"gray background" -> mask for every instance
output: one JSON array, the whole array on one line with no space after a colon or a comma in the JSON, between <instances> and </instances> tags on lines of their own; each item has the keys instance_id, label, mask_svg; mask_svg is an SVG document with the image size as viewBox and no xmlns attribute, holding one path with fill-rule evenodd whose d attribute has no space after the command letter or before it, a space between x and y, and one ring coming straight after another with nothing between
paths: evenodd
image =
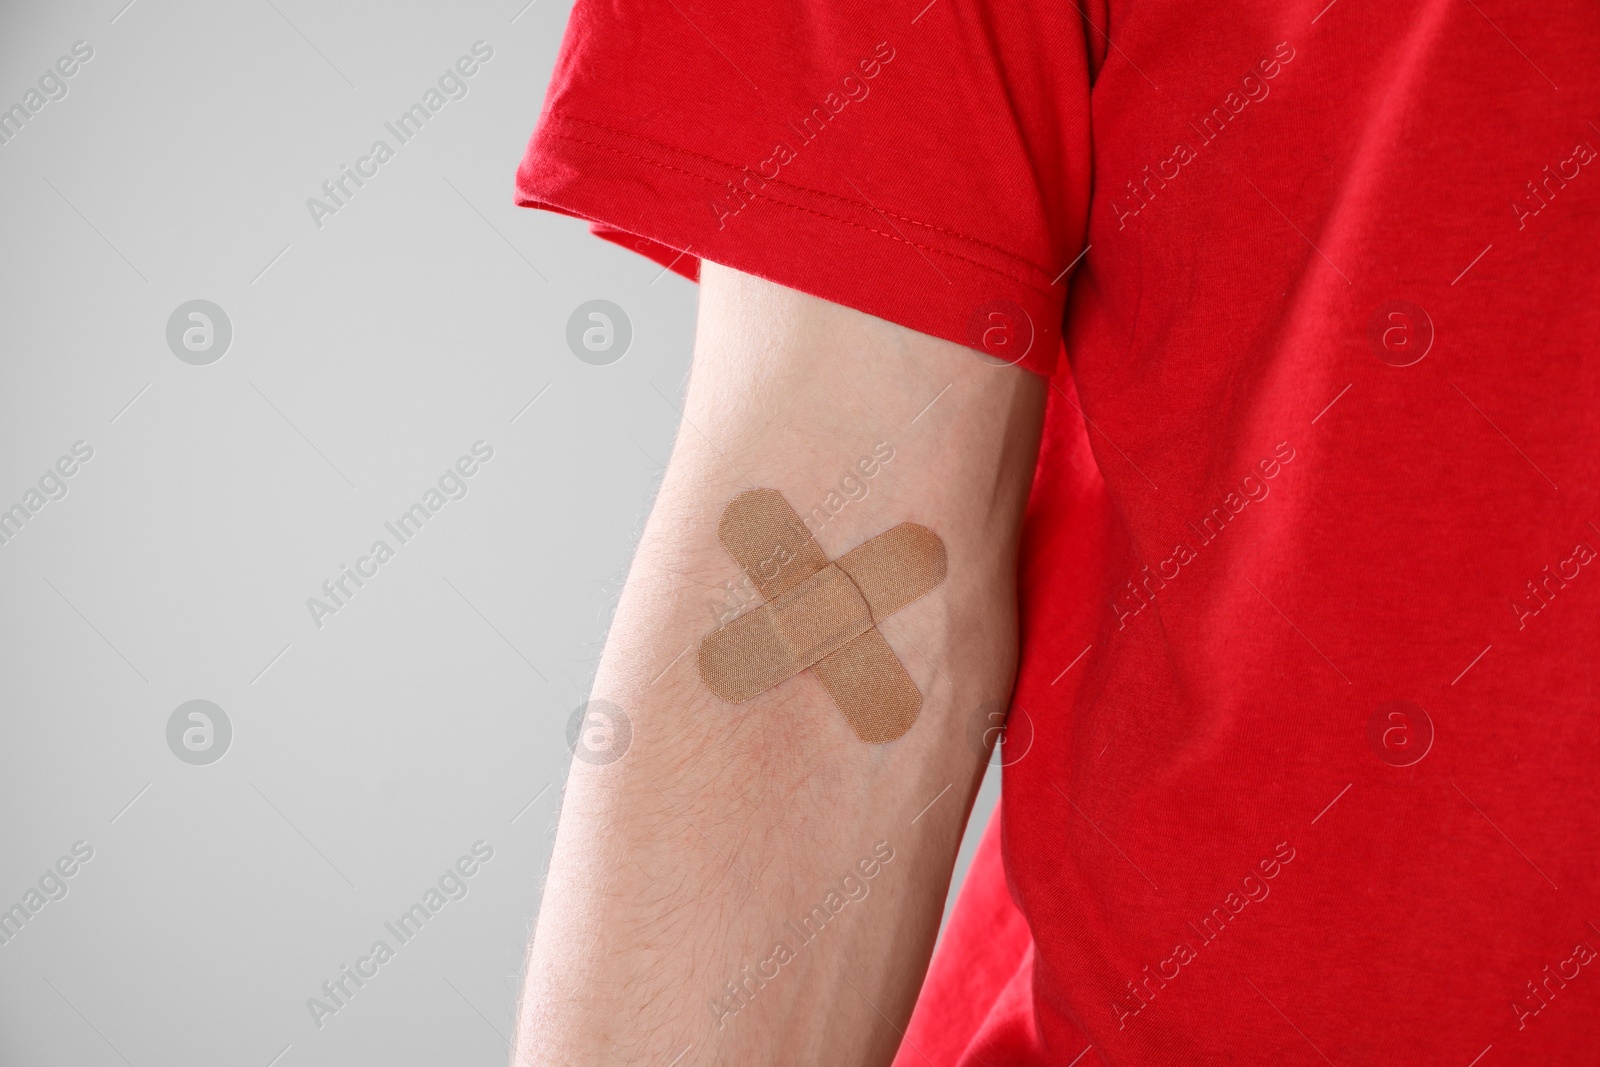
<instances>
[{"instance_id":1,"label":"gray background","mask_svg":"<svg viewBox=\"0 0 1600 1067\"><path fill-rule=\"evenodd\" d=\"M566 719L584 698L612 608L675 431L679 396L693 339L694 286L563 218L512 207L511 176L535 119L567 15L561 0L436 4L112 0L4 6L0 19L0 106L9 107L81 39L95 54L0 152L5 252L0 263L0 508L10 508L79 439L95 453L0 552L0 908L10 908L79 840L95 854L0 952L0 1064L17 1065L500 1064L568 762ZM479 839L495 850L468 887L318 1030L305 1002L357 956ZM367 547L479 439L495 456L337 615L314 627L305 602ZM375 140L478 39L495 54L452 100L319 230L304 203ZM610 367L580 363L565 346L567 316L596 297L617 302L634 324L632 349ZM207 767L182 763L167 746L167 720L178 705L199 697L223 707L235 732L226 756ZM180 362L166 345L167 317L193 298L216 302L234 328L226 356L207 367ZM990 773L963 849L962 871L999 786Z\"/></svg>"}]
</instances>

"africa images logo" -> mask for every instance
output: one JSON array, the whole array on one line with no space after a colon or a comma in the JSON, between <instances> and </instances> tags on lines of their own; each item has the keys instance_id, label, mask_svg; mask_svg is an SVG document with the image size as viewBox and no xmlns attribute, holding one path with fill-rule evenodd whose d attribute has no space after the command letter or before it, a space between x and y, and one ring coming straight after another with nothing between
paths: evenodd
<instances>
[{"instance_id":1,"label":"africa images logo","mask_svg":"<svg viewBox=\"0 0 1600 1067\"><path fill-rule=\"evenodd\" d=\"M220 760L231 745L233 734L231 720L220 706L208 700L194 699L180 705L170 714L166 727L166 738L169 748L178 759L193 766L205 766Z\"/></svg>"},{"instance_id":2,"label":"africa images logo","mask_svg":"<svg viewBox=\"0 0 1600 1067\"><path fill-rule=\"evenodd\" d=\"M166 337L170 351L183 362L198 366L209 365L221 359L230 348L232 337L231 320L220 306L208 300L196 299L182 304L170 314L166 327Z\"/></svg>"}]
</instances>

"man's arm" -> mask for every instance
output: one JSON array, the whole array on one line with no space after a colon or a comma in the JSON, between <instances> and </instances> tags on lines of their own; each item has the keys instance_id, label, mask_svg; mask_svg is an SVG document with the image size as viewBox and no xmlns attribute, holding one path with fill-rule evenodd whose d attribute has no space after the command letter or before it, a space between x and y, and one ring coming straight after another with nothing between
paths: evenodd
<instances>
[{"instance_id":1,"label":"man's arm","mask_svg":"<svg viewBox=\"0 0 1600 1067\"><path fill-rule=\"evenodd\" d=\"M529 960L518 1029L518 1062L533 1065L771 1063L885 1064L892 1058L916 998L935 939L954 859L985 759L971 739L983 704L1009 697L1016 663L1015 550L1042 421L1045 382L1028 372L987 362L970 350L707 262L702 271L699 322L683 424L608 637L592 695L624 709L633 733L624 757L608 764L574 761ZM699 642L721 622L760 603L718 538L718 520L731 498L755 486L776 488L805 517L830 560L903 521L925 525L944 541L949 568L944 582L882 623L881 631L922 694L921 713L905 736L880 746L862 742L810 670L741 705L725 704L707 689L695 664Z\"/></svg>"}]
</instances>

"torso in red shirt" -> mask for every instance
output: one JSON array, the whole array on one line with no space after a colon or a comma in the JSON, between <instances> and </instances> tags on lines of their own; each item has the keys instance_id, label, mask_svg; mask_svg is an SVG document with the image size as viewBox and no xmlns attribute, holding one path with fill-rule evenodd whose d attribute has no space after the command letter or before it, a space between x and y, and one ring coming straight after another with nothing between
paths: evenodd
<instances>
[{"instance_id":1,"label":"torso in red shirt","mask_svg":"<svg viewBox=\"0 0 1600 1067\"><path fill-rule=\"evenodd\" d=\"M1088 4L940 0L892 9L825 2L798 10L681 0L677 4L581 3L518 188L523 201L590 217L612 235L689 273L698 254L956 341L997 346L1055 384L1023 554L1023 662L1011 719L1015 759L1005 770L1002 835L980 854L897 1062L960 1064L1589 1064L1600 1055L1600 819L1596 663L1599 644L1600 284L1600 13L1577 1L1525 8L1497 0Z\"/></svg>"}]
</instances>

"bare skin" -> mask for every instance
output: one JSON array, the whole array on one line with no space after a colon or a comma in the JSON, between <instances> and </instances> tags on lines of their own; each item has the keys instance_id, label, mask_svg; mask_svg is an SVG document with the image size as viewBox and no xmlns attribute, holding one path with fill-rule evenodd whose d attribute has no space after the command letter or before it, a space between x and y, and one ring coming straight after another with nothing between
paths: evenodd
<instances>
[{"instance_id":1,"label":"bare skin","mask_svg":"<svg viewBox=\"0 0 1600 1067\"><path fill-rule=\"evenodd\" d=\"M888 1064L900 1043L931 953L959 841L983 770L980 706L1009 696L1016 664L1015 552L1042 421L1045 382L1028 372L987 362L969 350L707 262L703 267L698 331L683 424L607 640L592 695L625 709L633 734L625 756L609 764L574 761L526 972L514 1062L530 1065L677 1064ZM717 519L736 493L756 486L777 488L811 523L830 559L904 520L922 523L945 540L948 580L880 627L924 697L920 716L904 738L879 746L862 743L809 671L742 705L725 704L707 691L696 670L695 648L720 619L760 602L731 597L725 584L744 578L717 538Z\"/></svg>"}]
</instances>

